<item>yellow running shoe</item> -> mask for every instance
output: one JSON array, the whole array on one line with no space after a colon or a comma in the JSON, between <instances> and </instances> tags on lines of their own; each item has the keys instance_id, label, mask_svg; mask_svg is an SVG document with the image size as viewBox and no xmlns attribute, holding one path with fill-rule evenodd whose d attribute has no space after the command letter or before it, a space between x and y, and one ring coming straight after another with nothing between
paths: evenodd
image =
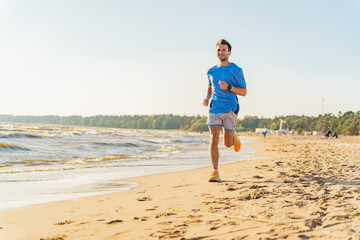
<instances>
[{"instance_id":1,"label":"yellow running shoe","mask_svg":"<svg viewBox=\"0 0 360 240\"><path fill-rule=\"evenodd\" d=\"M241 143L239 138L236 132L234 132L234 136L235 136L237 140L235 144L233 146L234 151L237 152L241 149Z\"/></svg>"},{"instance_id":2,"label":"yellow running shoe","mask_svg":"<svg viewBox=\"0 0 360 240\"><path fill-rule=\"evenodd\" d=\"M217 171L212 171L212 172L208 180L210 182L217 182L221 181L219 174L219 172Z\"/></svg>"}]
</instances>

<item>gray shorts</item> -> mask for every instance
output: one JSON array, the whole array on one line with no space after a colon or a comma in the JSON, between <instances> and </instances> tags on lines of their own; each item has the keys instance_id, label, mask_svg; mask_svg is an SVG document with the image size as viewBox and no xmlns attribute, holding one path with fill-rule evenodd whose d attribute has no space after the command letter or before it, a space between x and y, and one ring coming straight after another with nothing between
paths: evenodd
<instances>
[{"instance_id":1,"label":"gray shorts","mask_svg":"<svg viewBox=\"0 0 360 240\"><path fill-rule=\"evenodd\" d=\"M209 114L208 123L209 128L215 126L217 126L221 128L223 126L225 130L226 133L234 133L235 131L235 127L237 120L237 116L234 112L230 111L231 112L221 113L211 113Z\"/></svg>"}]
</instances>

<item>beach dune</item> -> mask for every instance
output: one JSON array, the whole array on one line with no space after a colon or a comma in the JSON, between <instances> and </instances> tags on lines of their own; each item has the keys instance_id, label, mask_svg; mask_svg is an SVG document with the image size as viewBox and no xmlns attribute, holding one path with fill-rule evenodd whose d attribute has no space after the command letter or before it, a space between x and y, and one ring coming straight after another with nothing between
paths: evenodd
<instances>
[{"instance_id":1,"label":"beach dune","mask_svg":"<svg viewBox=\"0 0 360 240\"><path fill-rule=\"evenodd\" d=\"M223 181L219 183L208 183L207 179L211 169L207 168L127 179L126 181L140 183L129 191L81 199L51 203L4 211L0 212L0 239L168 239L360 239L360 137L341 137L337 139L330 139L311 137L269 136L265 138L254 137L255 143L260 149L255 155L262 158L255 160L243 161L219 166Z\"/></svg>"}]
</instances>

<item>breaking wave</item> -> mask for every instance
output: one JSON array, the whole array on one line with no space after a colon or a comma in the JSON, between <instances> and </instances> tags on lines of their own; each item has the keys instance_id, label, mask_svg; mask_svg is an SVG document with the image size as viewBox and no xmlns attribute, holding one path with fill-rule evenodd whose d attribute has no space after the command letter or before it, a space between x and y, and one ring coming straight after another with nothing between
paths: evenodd
<instances>
[{"instance_id":1,"label":"breaking wave","mask_svg":"<svg viewBox=\"0 0 360 240\"><path fill-rule=\"evenodd\" d=\"M93 144L100 145L108 146L123 147L136 147L139 145L132 143L129 142L125 143L115 143L99 142L93 142Z\"/></svg>"},{"instance_id":2,"label":"breaking wave","mask_svg":"<svg viewBox=\"0 0 360 240\"><path fill-rule=\"evenodd\" d=\"M21 133L17 132L5 133L1 133L0 131L0 138L18 138L22 137L27 138L41 138L44 137L39 135L28 133Z\"/></svg>"},{"instance_id":3,"label":"breaking wave","mask_svg":"<svg viewBox=\"0 0 360 240\"><path fill-rule=\"evenodd\" d=\"M23 148L15 144L0 143L0 151L1 149L5 150L7 149L14 150L30 150L26 148Z\"/></svg>"}]
</instances>

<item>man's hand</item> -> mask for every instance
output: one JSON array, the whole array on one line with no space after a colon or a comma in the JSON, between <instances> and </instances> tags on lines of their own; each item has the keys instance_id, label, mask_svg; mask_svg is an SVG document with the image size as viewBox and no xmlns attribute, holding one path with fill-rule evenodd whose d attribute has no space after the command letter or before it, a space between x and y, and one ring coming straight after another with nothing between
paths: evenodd
<instances>
[{"instance_id":1,"label":"man's hand","mask_svg":"<svg viewBox=\"0 0 360 240\"><path fill-rule=\"evenodd\" d=\"M203 105L206 106L208 106L209 102L209 98L205 98L203 101Z\"/></svg>"},{"instance_id":2,"label":"man's hand","mask_svg":"<svg viewBox=\"0 0 360 240\"><path fill-rule=\"evenodd\" d=\"M227 90L227 88L229 84L227 84L227 83L223 81L219 81L220 88L224 90Z\"/></svg>"}]
</instances>

